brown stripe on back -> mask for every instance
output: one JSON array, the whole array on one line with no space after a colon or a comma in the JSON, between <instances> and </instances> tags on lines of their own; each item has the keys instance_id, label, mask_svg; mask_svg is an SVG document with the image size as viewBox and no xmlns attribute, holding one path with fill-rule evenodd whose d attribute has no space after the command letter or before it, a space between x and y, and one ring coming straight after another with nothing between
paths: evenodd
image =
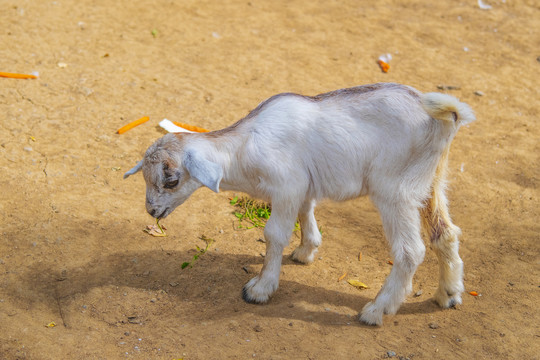
<instances>
[{"instance_id":1,"label":"brown stripe on back","mask_svg":"<svg viewBox=\"0 0 540 360\"><path fill-rule=\"evenodd\" d=\"M250 112L245 117L228 127L220 130L205 133L205 136L212 137L216 137L232 131L245 122L258 116L263 109L273 102L283 97L297 97L316 102L321 102L331 98L340 97L357 96L384 89L391 89L402 90L414 97L419 99L420 95L418 91L408 86L395 83L376 83L374 84L364 85L336 90L312 96L308 96L294 93L281 93L273 96L262 102L254 109Z\"/></svg>"},{"instance_id":2,"label":"brown stripe on back","mask_svg":"<svg viewBox=\"0 0 540 360\"><path fill-rule=\"evenodd\" d=\"M380 90L385 89L397 89L404 90L414 97L419 97L419 94L415 90L410 87L395 83L378 83L372 84L359 86L348 88L341 89L325 93L310 97L309 98L315 101L323 101L326 99L341 96L356 96Z\"/></svg>"}]
</instances>

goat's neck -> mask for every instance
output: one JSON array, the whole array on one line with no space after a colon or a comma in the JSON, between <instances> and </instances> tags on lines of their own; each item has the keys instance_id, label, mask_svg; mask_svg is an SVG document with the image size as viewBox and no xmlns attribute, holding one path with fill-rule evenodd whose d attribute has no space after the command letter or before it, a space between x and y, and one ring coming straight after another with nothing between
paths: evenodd
<instances>
[{"instance_id":1,"label":"goat's neck","mask_svg":"<svg viewBox=\"0 0 540 360\"><path fill-rule=\"evenodd\" d=\"M232 132L220 133L216 134L210 133L204 137L207 159L221 166L223 170L223 177L220 186L220 190L233 190L246 192L250 192L249 186L245 175L243 166L240 163L242 156L242 147L245 142L245 135L240 132L230 131Z\"/></svg>"}]
</instances>

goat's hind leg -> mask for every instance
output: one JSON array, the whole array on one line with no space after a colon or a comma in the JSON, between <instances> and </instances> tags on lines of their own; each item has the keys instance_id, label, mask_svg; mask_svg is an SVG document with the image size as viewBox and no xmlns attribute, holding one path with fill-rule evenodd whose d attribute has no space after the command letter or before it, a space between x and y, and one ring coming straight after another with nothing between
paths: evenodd
<instances>
[{"instance_id":1,"label":"goat's hind leg","mask_svg":"<svg viewBox=\"0 0 540 360\"><path fill-rule=\"evenodd\" d=\"M383 314L395 314L406 297L412 290L412 282L413 276L419 264L424 260L425 248L420 233L420 219L418 210L413 204L395 203L378 203L377 206L380 212L386 237L390 244L394 262L392 269L383 286L377 295L374 301L365 305L360 316L360 320L371 325L382 325Z\"/></svg>"},{"instance_id":2,"label":"goat's hind leg","mask_svg":"<svg viewBox=\"0 0 540 360\"><path fill-rule=\"evenodd\" d=\"M292 259L300 263L307 264L312 263L321 243L321 239L322 237L318 228L314 214L314 209L316 205L316 201L311 199L305 201L300 210L298 216L301 228L301 244L295 249L291 255Z\"/></svg>"},{"instance_id":3,"label":"goat's hind leg","mask_svg":"<svg viewBox=\"0 0 540 360\"><path fill-rule=\"evenodd\" d=\"M439 266L439 286L435 296L435 300L441 307L446 308L452 307L462 303L461 294L464 290L463 279L463 262L458 254L459 244L458 236L461 234L460 228L453 224L448 213L447 201L443 190L435 185L432 198L427 201L426 206L421 210L423 226L431 241L431 245L438 258Z\"/></svg>"}]
</instances>

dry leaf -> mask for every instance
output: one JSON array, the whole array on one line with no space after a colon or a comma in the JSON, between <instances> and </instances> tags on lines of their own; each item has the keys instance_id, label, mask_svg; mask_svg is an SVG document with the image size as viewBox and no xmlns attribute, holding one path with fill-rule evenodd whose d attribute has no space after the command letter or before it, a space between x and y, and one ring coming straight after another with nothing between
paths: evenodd
<instances>
[{"instance_id":1,"label":"dry leaf","mask_svg":"<svg viewBox=\"0 0 540 360\"><path fill-rule=\"evenodd\" d=\"M478 296L479 295L478 292L474 291L470 291L469 294L473 296Z\"/></svg>"},{"instance_id":2,"label":"dry leaf","mask_svg":"<svg viewBox=\"0 0 540 360\"><path fill-rule=\"evenodd\" d=\"M393 261L392 260L388 260L387 262L389 265L393 265Z\"/></svg>"},{"instance_id":3,"label":"dry leaf","mask_svg":"<svg viewBox=\"0 0 540 360\"><path fill-rule=\"evenodd\" d=\"M361 261L362 257L362 252L359 252L358 257L358 261Z\"/></svg>"},{"instance_id":4,"label":"dry leaf","mask_svg":"<svg viewBox=\"0 0 540 360\"><path fill-rule=\"evenodd\" d=\"M369 287L365 284L364 283L354 279L350 279L346 281L351 285L359 289L368 289Z\"/></svg>"},{"instance_id":5,"label":"dry leaf","mask_svg":"<svg viewBox=\"0 0 540 360\"><path fill-rule=\"evenodd\" d=\"M56 326L56 323L54 322L50 322L49 324L45 325L46 327L51 328Z\"/></svg>"},{"instance_id":6,"label":"dry leaf","mask_svg":"<svg viewBox=\"0 0 540 360\"><path fill-rule=\"evenodd\" d=\"M163 231L161 230L157 224L152 224L154 225L147 225L145 229L143 231L147 233L152 236L159 237L164 237L168 235ZM165 226L161 225L162 230L166 230Z\"/></svg>"},{"instance_id":7,"label":"dry leaf","mask_svg":"<svg viewBox=\"0 0 540 360\"><path fill-rule=\"evenodd\" d=\"M344 272L346 273L342 273L344 274L342 275L338 278L338 282L342 281L346 276L347 274L347 272Z\"/></svg>"}]
</instances>

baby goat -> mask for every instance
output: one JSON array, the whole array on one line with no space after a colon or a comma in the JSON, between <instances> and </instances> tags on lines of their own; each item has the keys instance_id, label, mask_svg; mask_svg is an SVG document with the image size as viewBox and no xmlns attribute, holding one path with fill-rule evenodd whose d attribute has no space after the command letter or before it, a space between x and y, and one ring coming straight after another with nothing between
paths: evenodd
<instances>
[{"instance_id":1,"label":"baby goat","mask_svg":"<svg viewBox=\"0 0 540 360\"><path fill-rule=\"evenodd\" d=\"M425 247L421 237L421 223L427 232L440 263L439 287L434 297L441 307L448 308L460 303L463 290L463 264L458 252L460 230L450 219L445 192L445 177L450 144L460 126L476 119L469 106L448 95L437 93L423 94L413 88L397 84L382 83L339 90L311 97L288 93L274 96L262 103L244 118L228 128L208 133L167 134L150 146L144 157L125 177L142 169L146 184L146 208L149 214L159 219L166 217L195 191L203 185L216 192L223 190L240 191L271 203L272 212L265 228L266 254L261 272L243 287L243 298L249 303L266 303L278 287L283 250L287 246L297 218L301 226L301 243L290 256L300 263L312 263L322 238L313 213L316 203L325 198L340 201L368 195L379 210L394 261L392 270L374 301L366 304L359 317L364 323L382 325L383 314L395 314L408 293L412 290L412 278L425 253Z\"/></svg>"}]
</instances>

